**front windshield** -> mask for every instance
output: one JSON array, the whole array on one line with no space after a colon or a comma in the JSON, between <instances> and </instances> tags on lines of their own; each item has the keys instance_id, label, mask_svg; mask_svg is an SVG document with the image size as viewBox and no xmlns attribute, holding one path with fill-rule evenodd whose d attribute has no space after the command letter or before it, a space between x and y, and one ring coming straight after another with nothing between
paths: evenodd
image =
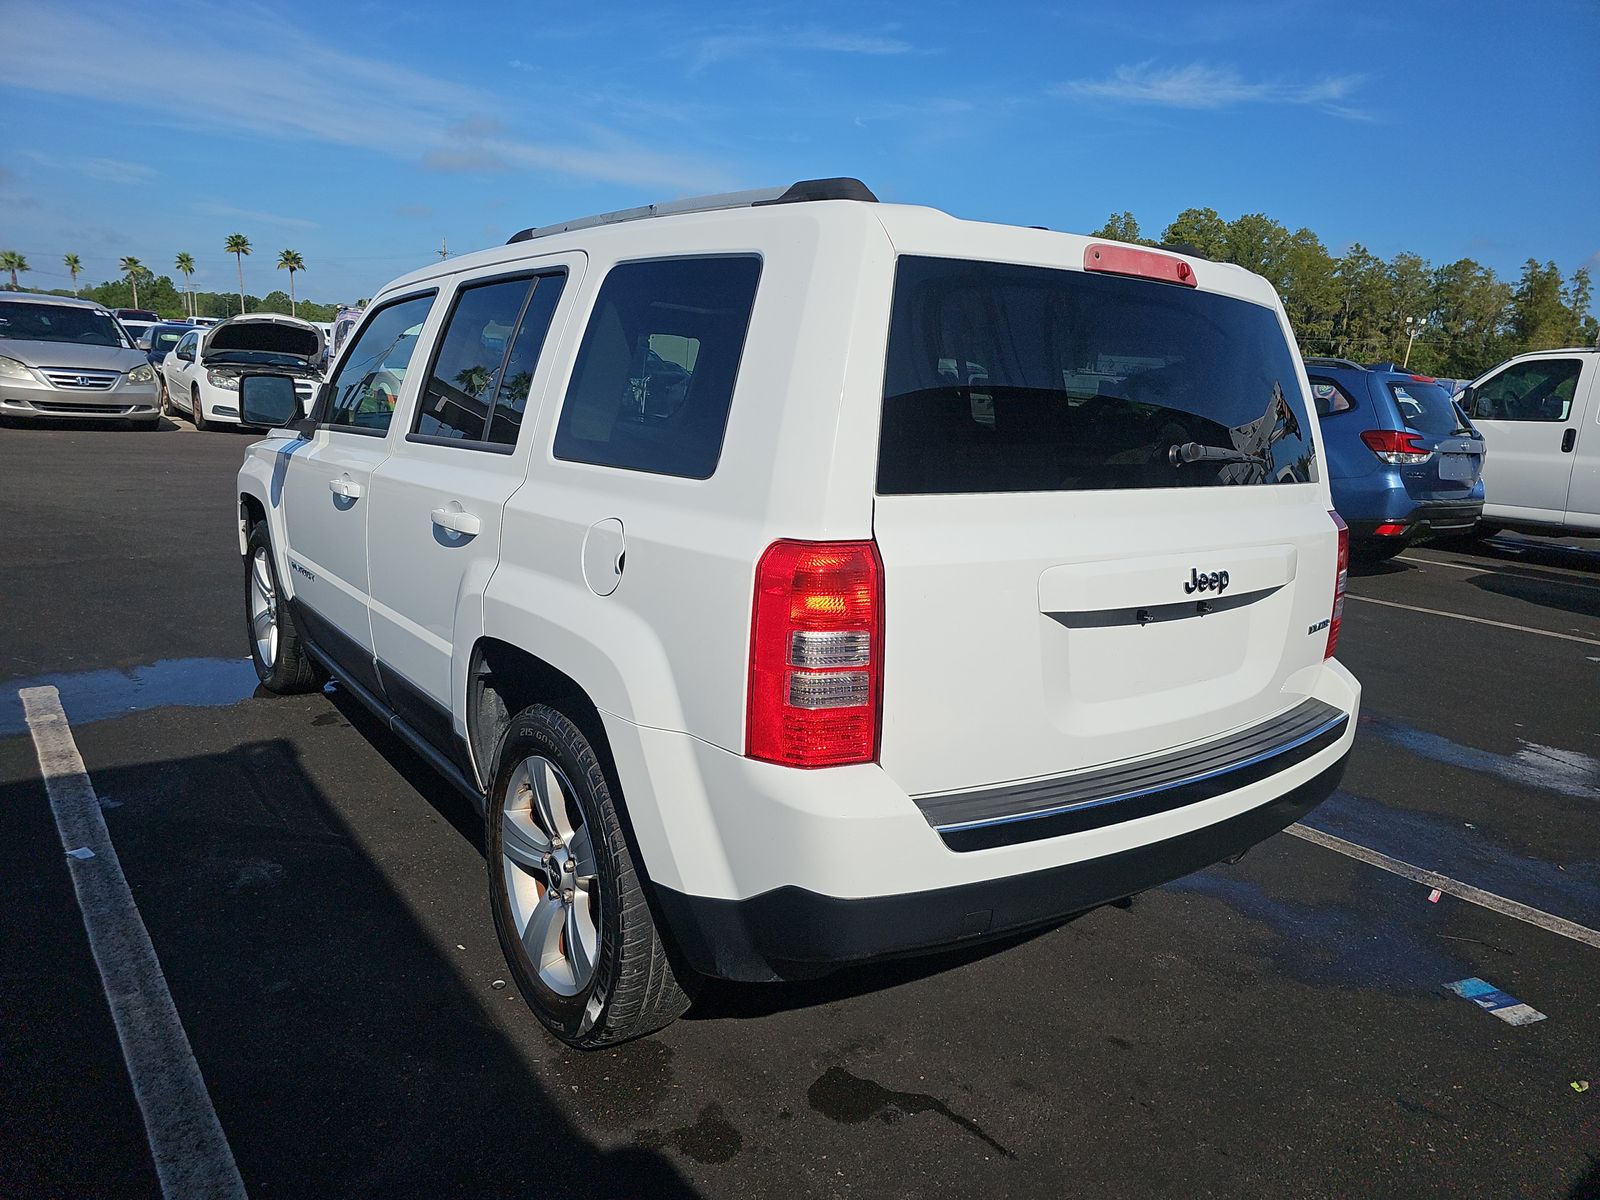
<instances>
[{"instance_id":1,"label":"front windshield","mask_svg":"<svg viewBox=\"0 0 1600 1200\"><path fill-rule=\"evenodd\" d=\"M125 348L128 344L114 318L102 311L74 306L39 303L14 302L0 304L0 339L70 343Z\"/></svg>"}]
</instances>

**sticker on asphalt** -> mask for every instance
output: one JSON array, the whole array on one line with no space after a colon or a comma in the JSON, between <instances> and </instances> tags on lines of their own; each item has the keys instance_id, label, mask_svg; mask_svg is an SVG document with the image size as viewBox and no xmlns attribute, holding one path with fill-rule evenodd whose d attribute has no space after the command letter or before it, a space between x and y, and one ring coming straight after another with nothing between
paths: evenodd
<instances>
[{"instance_id":1,"label":"sticker on asphalt","mask_svg":"<svg viewBox=\"0 0 1600 1200\"><path fill-rule=\"evenodd\" d=\"M1509 1024L1516 1026L1526 1025L1546 1019L1545 1015L1478 977L1470 977L1445 985L1448 990L1469 1000Z\"/></svg>"}]
</instances>

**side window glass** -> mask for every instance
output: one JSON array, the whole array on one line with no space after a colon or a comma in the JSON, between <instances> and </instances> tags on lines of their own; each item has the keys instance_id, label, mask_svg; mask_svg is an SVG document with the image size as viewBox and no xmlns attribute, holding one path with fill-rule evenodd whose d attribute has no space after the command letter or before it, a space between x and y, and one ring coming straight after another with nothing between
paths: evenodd
<instances>
[{"instance_id":1,"label":"side window glass","mask_svg":"<svg viewBox=\"0 0 1600 1200\"><path fill-rule=\"evenodd\" d=\"M435 299L431 293L395 303L374 311L357 335L331 383L327 409L321 420L323 427L387 431L396 401L423 324Z\"/></svg>"},{"instance_id":2,"label":"side window glass","mask_svg":"<svg viewBox=\"0 0 1600 1200\"><path fill-rule=\"evenodd\" d=\"M578 355L555 435L554 454L559 459L700 479L711 476L719 458L761 268L760 260L751 256L701 259L673 259L621 264L613 268L600 288Z\"/></svg>"},{"instance_id":3,"label":"side window glass","mask_svg":"<svg viewBox=\"0 0 1600 1200\"><path fill-rule=\"evenodd\" d=\"M1347 393L1337 384L1329 380L1313 377L1309 380L1315 408L1319 416L1327 416L1347 411L1355 406Z\"/></svg>"},{"instance_id":4,"label":"side window glass","mask_svg":"<svg viewBox=\"0 0 1600 1200\"><path fill-rule=\"evenodd\" d=\"M534 373L565 279L565 275L553 274L538 278L510 347L510 352L491 411L487 440L500 445L515 446L521 429Z\"/></svg>"},{"instance_id":5,"label":"side window glass","mask_svg":"<svg viewBox=\"0 0 1600 1200\"><path fill-rule=\"evenodd\" d=\"M1581 367L1580 360L1534 360L1511 366L1473 390L1471 417L1476 419L1509 421L1562 423L1569 419Z\"/></svg>"},{"instance_id":6,"label":"side window glass","mask_svg":"<svg viewBox=\"0 0 1600 1200\"><path fill-rule=\"evenodd\" d=\"M446 324L420 404L412 432L423 437L514 445L534 370L562 283L560 274L492 282L460 289Z\"/></svg>"}]
</instances>

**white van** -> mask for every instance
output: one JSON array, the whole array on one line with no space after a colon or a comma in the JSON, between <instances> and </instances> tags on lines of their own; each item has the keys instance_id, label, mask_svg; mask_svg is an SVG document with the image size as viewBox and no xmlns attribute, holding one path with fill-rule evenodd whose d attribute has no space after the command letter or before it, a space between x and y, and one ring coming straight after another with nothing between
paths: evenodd
<instances>
[{"instance_id":1,"label":"white van","mask_svg":"<svg viewBox=\"0 0 1600 1200\"><path fill-rule=\"evenodd\" d=\"M1514 357L1473 382L1458 399L1483 435L1488 451L1484 469L1485 501L1480 531L1488 533L1503 527L1536 533L1593 535L1600 532L1600 348L1581 348L1535 352Z\"/></svg>"},{"instance_id":2,"label":"white van","mask_svg":"<svg viewBox=\"0 0 1600 1200\"><path fill-rule=\"evenodd\" d=\"M1335 788L1354 737L1360 688L1334 659L1349 543L1329 495L1319 431L1284 311L1268 282L1235 266L1063 233L962 221L932 209L881 204L856 180L829 180L593 217L518 234L505 246L432 264L383 288L339 353L309 419L300 422L291 379L253 374L240 383L245 420L286 426L251 448L237 481L248 639L261 680L276 692L312 689L330 672L484 811L491 912L519 988L547 1027L571 1044L591 1048L650 1031L682 1012L698 976L774 981L1047 924L1232 856L1301 817Z\"/></svg>"}]
</instances>

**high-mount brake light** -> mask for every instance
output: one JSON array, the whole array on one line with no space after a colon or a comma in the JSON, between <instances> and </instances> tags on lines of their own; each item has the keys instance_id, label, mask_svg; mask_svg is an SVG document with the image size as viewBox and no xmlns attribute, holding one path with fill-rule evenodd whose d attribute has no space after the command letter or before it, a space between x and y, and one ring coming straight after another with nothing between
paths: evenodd
<instances>
[{"instance_id":1,"label":"high-mount brake light","mask_svg":"<svg viewBox=\"0 0 1600 1200\"><path fill-rule=\"evenodd\" d=\"M1192 267L1185 260L1166 254L1120 245L1097 243L1087 247L1084 254L1084 270L1144 278L1197 288L1197 281Z\"/></svg>"},{"instance_id":2,"label":"high-mount brake light","mask_svg":"<svg viewBox=\"0 0 1600 1200\"><path fill-rule=\"evenodd\" d=\"M874 541L812 542L785 540L772 543L757 564L749 671L746 755L787 766L809 768L871 762L877 759L881 713L883 646L883 566Z\"/></svg>"},{"instance_id":3,"label":"high-mount brake light","mask_svg":"<svg viewBox=\"0 0 1600 1200\"><path fill-rule=\"evenodd\" d=\"M1328 659L1334 656L1340 631L1348 574L1350 547L1348 527L1336 510L1328 510L1337 530L1336 572L1332 608L1329 622L1324 658Z\"/></svg>"},{"instance_id":4,"label":"high-mount brake light","mask_svg":"<svg viewBox=\"0 0 1600 1200\"><path fill-rule=\"evenodd\" d=\"M1415 464L1425 462L1431 457L1431 451L1422 445L1420 436L1411 432L1383 429L1371 429L1360 433L1361 440L1377 457L1391 464Z\"/></svg>"}]
</instances>

